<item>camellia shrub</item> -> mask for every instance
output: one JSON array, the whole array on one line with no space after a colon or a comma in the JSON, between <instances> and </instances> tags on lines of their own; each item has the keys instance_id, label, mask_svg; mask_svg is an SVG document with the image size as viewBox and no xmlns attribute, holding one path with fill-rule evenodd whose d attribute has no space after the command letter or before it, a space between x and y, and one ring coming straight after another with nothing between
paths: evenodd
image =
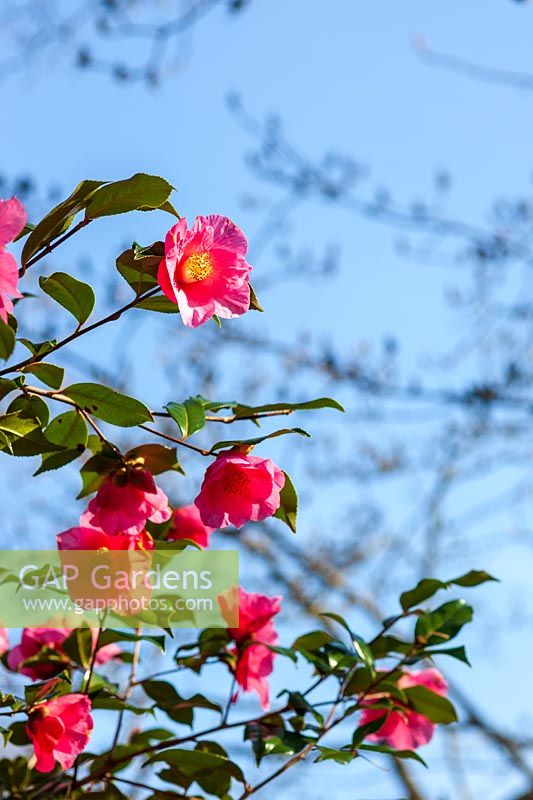
<instances>
[{"instance_id":1,"label":"camellia shrub","mask_svg":"<svg viewBox=\"0 0 533 800\"><path fill-rule=\"evenodd\" d=\"M469 588L492 579L486 572L473 571L452 580L426 579L401 595L399 608L366 641L339 615L324 612L324 627L281 644L275 625L283 613L283 598L255 593L253 586L232 586L217 596L221 625L199 630L189 621L186 641L177 647L173 627L148 616L131 628L127 622L110 626L104 610L96 626L64 624L57 616L38 628L30 618L21 633L9 632L7 609L1 609L0 647L5 674L18 673L26 682L23 694L0 694L0 719L5 751L0 762L0 785L3 798L125 798L249 798L298 764L329 760L354 770L359 756L369 753L422 761L417 749L431 740L437 726L453 724L457 719L446 681L435 663L450 657L468 663L464 648L450 642L472 618L472 608L462 599L433 602L436 592ZM160 177L139 174L119 182L85 181L35 225L27 222L25 209L16 198L0 201L0 357L7 363L0 371L0 448L6 458L40 456L37 475L80 462L81 496L87 504L80 518L43 547L56 548L63 560L73 552L113 554L143 561L158 553L208 552L216 548L216 531L276 517L291 536L297 529L297 492L288 474L267 455L272 437L309 434L299 428L284 428L246 439L225 439L205 450L193 437L206 426L246 421L259 426L262 419L327 408L343 411L335 399L321 398L299 403L278 402L259 406L196 397L163 400L157 411L109 386L91 382L70 383L54 354L135 309L178 316L183 324L194 329L262 309L251 286L246 237L236 224L222 215L198 216L192 225L178 215L169 198L173 187ZM72 331L64 339L33 343L18 330L14 303L39 302L23 296L24 277L64 242L105 217L156 209L172 218L169 231L163 228L161 240L147 246L134 245L116 258L117 270L133 291L129 303L89 323L96 299L92 287L67 272L40 275L39 288L73 318ZM167 471L180 481L179 450L207 464L203 480L187 505L173 509L158 477ZM252 770L250 757L240 765L228 753L228 731L245 742L261 771ZM271 698L268 681L279 659L284 659L290 688ZM114 426L129 428L135 445L124 453L112 440ZM247 717L237 711L243 692L257 696L257 713ZM167 652L167 667L159 672L150 667L154 647ZM186 694L186 672L202 683L203 693ZM216 698L212 697L214 669L228 677L226 687L216 678ZM13 255L11 243L22 241L20 265ZM128 732L123 717L136 714L135 730ZM1 570L0 584L14 580L8 569ZM292 663L307 662L309 669L291 672ZM27 350L23 358L13 358L14 348Z\"/></svg>"}]
</instances>

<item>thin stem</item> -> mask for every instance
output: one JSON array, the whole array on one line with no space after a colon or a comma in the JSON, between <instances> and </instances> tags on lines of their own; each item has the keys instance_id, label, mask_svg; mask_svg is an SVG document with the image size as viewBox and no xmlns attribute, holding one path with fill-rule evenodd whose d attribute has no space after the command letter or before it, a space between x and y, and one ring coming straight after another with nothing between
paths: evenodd
<instances>
[{"instance_id":1,"label":"thin stem","mask_svg":"<svg viewBox=\"0 0 533 800\"><path fill-rule=\"evenodd\" d=\"M91 416L86 410L80 407L77 403L61 393L51 390L47 390L31 386L25 386L20 388L24 394L41 396L73 407L87 422L93 429L102 442L115 452L118 457L122 460L122 454L119 448L107 438Z\"/></svg>"},{"instance_id":2,"label":"thin stem","mask_svg":"<svg viewBox=\"0 0 533 800\"><path fill-rule=\"evenodd\" d=\"M235 694L236 678L235 673L232 678L229 695L225 709L222 719L222 724L225 725L227 724L229 715L231 708L234 692Z\"/></svg>"},{"instance_id":3,"label":"thin stem","mask_svg":"<svg viewBox=\"0 0 533 800\"><path fill-rule=\"evenodd\" d=\"M242 421L259 419L263 418L289 415L293 413L293 409L283 409L274 411L251 413L247 415L230 415L226 416L210 415L206 415L205 418L206 422L215 422L227 424L230 424L236 421ZM152 415L156 417L171 418L171 415L167 412L159 412L151 411Z\"/></svg>"},{"instance_id":4,"label":"thin stem","mask_svg":"<svg viewBox=\"0 0 533 800\"><path fill-rule=\"evenodd\" d=\"M156 672L148 676L141 679L135 681L134 685L140 685L146 681L149 681L178 672L183 670L185 668L182 666L178 666L176 667Z\"/></svg>"},{"instance_id":5,"label":"thin stem","mask_svg":"<svg viewBox=\"0 0 533 800\"><path fill-rule=\"evenodd\" d=\"M338 701L332 707L324 724L322 731L316 740L310 743L299 752L263 780L254 786L248 786L238 800L244 800L264 787L279 777L305 758L313 749L316 745L330 730L339 720L333 723L333 718L337 707Z\"/></svg>"},{"instance_id":6,"label":"thin stem","mask_svg":"<svg viewBox=\"0 0 533 800\"><path fill-rule=\"evenodd\" d=\"M192 450L203 456L208 456L213 455L211 451L203 449L186 442L182 439L179 439L143 424L138 426L138 427L148 432L167 440Z\"/></svg>"},{"instance_id":7,"label":"thin stem","mask_svg":"<svg viewBox=\"0 0 533 800\"><path fill-rule=\"evenodd\" d=\"M42 251L32 258L24 265L22 265L19 271L19 277L22 277L29 268L52 252L63 243L89 224L93 220L89 219L83 219L72 228L72 229L52 243L47 245Z\"/></svg>"},{"instance_id":8,"label":"thin stem","mask_svg":"<svg viewBox=\"0 0 533 800\"><path fill-rule=\"evenodd\" d=\"M98 629L96 641L95 641L91 655L90 663L86 674L84 683L83 694L88 695L96 661L101 636L103 628L101 624ZM77 757L74 766L74 770L67 794L67 800L71 797L75 785L77 781L78 770L79 766L79 757Z\"/></svg>"},{"instance_id":9,"label":"thin stem","mask_svg":"<svg viewBox=\"0 0 533 800\"><path fill-rule=\"evenodd\" d=\"M118 457L122 459L122 455L120 449L114 444L109 440L108 440L94 420L86 411L77 407L79 412L93 429L102 442L106 445L116 453Z\"/></svg>"},{"instance_id":10,"label":"thin stem","mask_svg":"<svg viewBox=\"0 0 533 800\"><path fill-rule=\"evenodd\" d=\"M118 782L134 787L154 791L154 787L140 782L115 776L112 777L113 782Z\"/></svg>"},{"instance_id":11,"label":"thin stem","mask_svg":"<svg viewBox=\"0 0 533 800\"><path fill-rule=\"evenodd\" d=\"M135 644L128 685L123 697L124 703L128 700L136 684L136 677L140 656L141 639L137 638ZM119 715L111 749L112 753L117 746L122 726L124 714L124 707L119 711ZM136 636L140 637L142 633L142 627L138 626L136 630Z\"/></svg>"},{"instance_id":12,"label":"thin stem","mask_svg":"<svg viewBox=\"0 0 533 800\"><path fill-rule=\"evenodd\" d=\"M66 345L84 335L112 321L118 320L125 312L144 300L157 294L160 290L159 285L141 295L136 296L133 300L114 312L84 328L78 329L52 347L47 351L40 355L34 355L14 365L7 367L0 371L0 376L21 370L30 365L39 362L44 358L64 347Z\"/></svg>"}]
</instances>

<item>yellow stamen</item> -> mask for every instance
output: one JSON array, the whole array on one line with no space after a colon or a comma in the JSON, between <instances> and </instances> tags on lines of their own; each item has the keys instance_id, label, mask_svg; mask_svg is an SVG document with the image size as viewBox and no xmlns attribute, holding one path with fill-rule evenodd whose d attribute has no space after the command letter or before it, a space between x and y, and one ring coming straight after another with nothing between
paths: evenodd
<instances>
[{"instance_id":1,"label":"yellow stamen","mask_svg":"<svg viewBox=\"0 0 533 800\"><path fill-rule=\"evenodd\" d=\"M182 278L184 282L189 283L200 281L210 276L213 270L213 261L210 252L198 252L192 254L185 262L182 267Z\"/></svg>"}]
</instances>

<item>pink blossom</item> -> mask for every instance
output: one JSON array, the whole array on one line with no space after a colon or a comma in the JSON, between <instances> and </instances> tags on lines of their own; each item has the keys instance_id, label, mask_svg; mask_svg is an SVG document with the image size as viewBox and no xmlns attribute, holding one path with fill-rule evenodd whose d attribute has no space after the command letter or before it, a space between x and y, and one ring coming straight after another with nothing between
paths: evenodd
<instances>
[{"instance_id":1,"label":"pink blossom","mask_svg":"<svg viewBox=\"0 0 533 800\"><path fill-rule=\"evenodd\" d=\"M67 667L69 663L69 659L63 651L61 646L72 630L68 628L25 628L22 632L21 642L8 652L7 663L10 669L28 676L33 680L44 680L57 674ZM32 659L40 653L43 648L53 652L58 660L46 659L44 653L42 662L24 665L25 660Z\"/></svg>"},{"instance_id":2,"label":"pink blossom","mask_svg":"<svg viewBox=\"0 0 533 800\"><path fill-rule=\"evenodd\" d=\"M27 220L27 215L24 207L18 199L13 196L10 200L0 201L0 319L7 323L9 314L13 311L13 303L9 296L13 298L22 298L17 286L18 280L18 270L15 258L5 251L5 246L14 240L23 229Z\"/></svg>"},{"instance_id":3,"label":"pink blossom","mask_svg":"<svg viewBox=\"0 0 533 800\"><path fill-rule=\"evenodd\" d=\"M62 563L70 563L73 556L67 556L68 551L94 551L109 552L103 563L109 566L113 574L124 572L129 575L134 575L137 571L146 572L151 566L151 556L150 551L154 549L154 541L148 532L144 531L134 535L121 533L109 534L100 529L81 525L61 533L56 537ZM98 599L103 601L109 609L122 608L122 604L126 603L126 608L135 601L142 602L151 596L151 586L142 581L138 582L133 581L133 585L101 587L98 593ZM68 591L71 597L79 605L90 610L95 597L95 586L84 571L80 570L78 574L68 582Z\"/></svg>"},{"instance_id":4,"label":"pink blossom","mask_svg":"<svg viewBox=\"0 0 533 800\"><path fill-rule=\"evenodd\" d=\"M165 257L159 266L158 281L166 297L172 302L178 304L183 323L188 326L197 327L212 318L214 314L226 319L242 315L249 309L250 299L249 274L251 267L246 261L247 240L243 232L227 217L219 215L197 216L192 228L188 229L187 220L183 218L167 232L165 243Z\"/></svg>"},{"instance_id":5,"label":"pink blossom","mask_svg":"<svg viewBox=\"0 0 533 800\"><path fill-rule=\"evenodd\" d=\"M109 534L125 533L130 534L139 534L149 520L157 524L169 520L172 513L165 493L157 486L150 472L143 469L131 469L124 475L112 474L107 477L95 496L90 502L87 511L81 516L81 526L99 528Z\"/></svg>"},{"instance_id":6,"label":"pink blossom","mask_svg":"<svg viewBox=\"0 0 533 800\"><path fill-rule=\"evenodd\" d=\"M428 743L434 734L435 724L421 714L415 712L395 700L394 710L388 711L387 709L367 707L363 712L361 719L361 724L367 724L382 717L384 721L378 731L368 736L371 741L384 741L389 745L399 750L412 750ZM401 689L405 689L415 686L423 686L440 695L444 696L447 692L448 684L438 670L432 668L415 672L405 672L396 684ZM384 695L373 695L368 698L369 703L372 699L381 700Z\"/></svg>"},{"instance_id":7,"label":"pink blossom","mask_svg":"<svg viewBox=\"0 0 533 800\"><path fill-rule=\"evenodd\" d=\"M215 529L207 526L202 522L198 508L195 504L192 504L174 509L174 514L173 525L168 534L167 541L173 541L187 539L194 541L202 548L207 548L209 544L209 536Z\"/></svg>"},{"instance_id":8,"label":"pink blossom","mask_svg":"<svg viewBox=\"0 0 533 800\"><path fill-rule=\"evenodd\" d=\"M72 633L73 629L69 628L25 628L22 633L21 642L7 653L7 663L9 668L29 677L33 680L43 680L54 676L70 665L70 660L64 651L62 646L68 636ZM99 649L95 658L95 664L103 664L113 658L119 657L122 651L116 644L109 644ZM41 661L28 664L23 663L39 655L43 648L47 649L47 654L43 654ZM95 646L98 635L97 629L90 629ZM57 657L53 660L47 657L51 651Z\"/></svg>"},{"instance_id":9,"label":"pink blossom","mask_svg":"<svg viewBox=\"0 0 533 800\"><path fill-rule=\"evenodd\" d=\"M259 521L273 515L280 506L280 494L285 482L285 474L270 460L233 451L219 455L206 471L200 492L194 501L199 510L201 519L204 524L216 528L222 528L232 524L238 528L248 521Z\"/></svg>"},{"instance_id":10,"label":"pink blossom","mask_svg":"<svg viewBox=\"0 0 533 800\"><path fill-rule=\"evenodd\" d=\"M93 550L97 551L116 550L151 550L155 547L153 540L148 532L142 531L136 535L122 534L109 534L98 528L82 525L69 529L57 535L57 546L60 551L77 550Z\"/></svg>"},{"instance_id":11,"label":"pink blossom","mask_svg":"<svg viewBox=\"0 0 533 800\"><path fill-rule=\"evenodd\" d=\"M273 617L280 612L281 604L281 596L270 597L248 592L239 587L238 592L234 590L218 597L222 614L226 620L231 622L235 606L239 603L239 627L228 629L229 636L237 643L233 651L236 657L235 677L238 684L245 692L255 691L258 695L263 708L269 708L269 688L268 677L273 671L275 653L264 645L277 645L278 637L273 624Z\"/></svg>"},{"instance_id":12,"label":"pink blossom","mask_svg":"<svg viewBox=\"0 0 533 800\"><path fill-rule=\"evenodd\" d=\"M36 760L35 769L40 772L49 772L53 770L57 761L63 770L70 769L76 758L87 746L93 726L91 714L91 700L84 694L71 694L53 698L37 705L30 711L26 731L33 744Z\"/></svg>"},{"instance_id":13,"label":"pink blossom","mask_svg":"<svg viewBox=\"0 0 533 800\"><path fill-rule=\"evenodd\" d=\"M8 633L6 628L0 628L0 656L9 649L9 640Z\"/></svg>"}]
</instances>

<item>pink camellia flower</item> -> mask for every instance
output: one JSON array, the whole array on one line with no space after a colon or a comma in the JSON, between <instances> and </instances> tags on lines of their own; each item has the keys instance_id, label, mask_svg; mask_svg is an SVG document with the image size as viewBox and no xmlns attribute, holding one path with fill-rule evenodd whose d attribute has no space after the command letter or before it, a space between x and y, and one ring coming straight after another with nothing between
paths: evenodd
<instances>
[{"instance_id":1,"label":"pink camellia flower","mask_svg":"<svg viewBox=\"0 0 533 800\"><path fill-rule=\"evenodd\" d=\"M243 315L250 307L249 274L252 267L246 262L247 240L243 232L227 217L219 215L197 216L192 228L188 229L187 220L183 218L167 232L165 243L165 257L160 264L157 277L162 290L170 301L179 305L182 321L186 326L197 327L212 318L215 314L223 318L231 318Z\"/></svg>"},{"instance_id":2,"label":"pink camellia flower","mask_svg":"<svg viewBox=\"0 0 533 800\"><path fill-rule=\"evenodd\" d=\"M281 604L281 596L268 597L260 594L248 593L239 586L238 593L236 589L217 597L223 617L231 624L237 602L239 611L239 627L229 627L228 633L235 642L234 653L236 657L235 677L238 684L245 692L255 691L258 695L263 708L269 708L269 688L268 677L273 671L275 653L265 645L277 645L278 637L273 624L273 617L280 612ZM235 694L233 701L238 698Z\"/></svg>"},{"instance_id":3,"label":"pink camellia flower","mask_svg":"<svg viewBox=\"0 0 533 800\"><path fill-rule=\"evenodd\" d=\"M61 648L61 646L72 630L65 628L25 628L22 633L21 642L8 652L7 663L10 669L21 673L29 677L33 680L43 680L58 674L68 666L69 660ZM44 654L42 662L24 665L25 661L38 655L43 648L53 652L59 660L46 660Z\"/></svg>"},{"instance_id":4,"label":"pink camellia flower","mask_svg":"<svg viewBox=\"0 0 533 800\"><path fill-rule=\"evenodd\" d=\"M8 633L6 628L0 628L0 657L4 653L9 649L9 642Z\"/></svg>"},{"instance_id":5,"label":"pink camellia flower","mask_svg":"<svg viewBox=\"0 0 533 800\"><path fill-rule=\"evenodd\" d=\"M404 706L395 699L394 710L366 708L362 713L361 724L366 724L383 717L384 721L382 726L374 733L367 737L373 741L384 741L393 748L400 750L412 750L428 743L432 738L436 725L424 716ZM401 690L416 686L423 686L439 695L445 696L449 685L437 669L432 668L414 672L405 672L396 684ZM372 695L368 697L369 704L374 699L382 699L383 695Z\"/></svg>"},{"instance_id":6,"label":"pink camellia flower","mask_svg":"<svg viewBox=\"0 0 533 800\"><path fill-rule=\"evenodd\" d=\"M207 548L209 544L209 536L215 529L207 526L202 522L198 508L195 504L192 504L174 509L173 525L167 536L167 541L175 541L183 539L191 540L197 543L201 548Z\"/></svg>"},{"instance_id":7,"label":"pink camellia flower","mask_svg":"<svg viewBox=\"0 0 533 800\"><path fill-rule=\"evenodd\" d=\"M131 469L126 475L112 474L107 477L95 496L90 502L87 510L82 516L80 521L82 526L102 529L107 534L125 533L130 534L138 534L143 530L148 520L158 524L169 520L172 513L165 493L156 485L152 475L147 469Z\"/></svg>"},{"instance_id":8,"label":"pink camellia flower","mask_svg":"<svg viewBox=\"0 0 533 800\"><path fill-rule=\"evenodd\" d=\"M238 528L248 521L259 521L271 516L276 512L280 505L280 494L285 482L285 475L271 460L232 451L219 455L206 471L200 492L194 501L199 510L201 519L204 524L216 528L222 528L232 524Z\"/></svg>"},{"instance_id":9,"label":"pink camellia flower","mask_svg":"<svg viewBox=\"0 0 533 800\"><path fill-rule=\"evenodd\" d=\"M91 700L84 694L71 694L53 698L37 705L30 711L26 731L33 744L36 760L35 769L40 772L49 772L53 770L57 761L63 770L70 769L76 758L87 746L93 726L91 714Z\"/></svg>"},{"instance_id":10,"label":"pink camellia flower","mask_svg":"<svg viewBox=\"0 0 533 800\"><path fill-rule=\"evenodd\" d=\"M154 541L148 532L144 531L134 535L119 533L110 535L99 528L82 525L64 531L56 536L59 551L78 550L93 550L97 551L116 550L152 550L154 546Z\"/></svg>"},{"instance_id":11,"label":"pink camellia flower","mask_svg":"<svg viewBox=\"0 0 533 800\"><path fill-rule=\"evenodd\" d=\"M13 197L4 201L0 200L0 319L7 324L8 316L13 310L13 303L9 296L13 298L22 298L17 286L18 280L18 270L15 258L5 251L5 246L14 240L25 226L27 219L27 213L22 203L17 198Z\"/></svg>"},{"instance_id":12,"label":"pink camellia flower","mask_svg":"<svg viewBox=\"0 0 533 800\"><path fill-rule=\"evenodd\" d=\"M142 531L134 535L121 533L109 534L100 529L81 525L58 534L57 543L62 564L70 564L73 560L78 569L78 574L68 581L68 591L71 598L80 606L88 610L92 610L95 598L102 602L111 610L127 610L130 606L139 609L138 603L144 603L151 597L152 589L151 585L141 579L136 579L135 575L145 573L150 569L152 560L151 552L154 548L154 541L148 532ZM125 583L95 586L88 573L82 569L83 565L68 553L74 551L97 551L109 553L102 562L108 567L113 575L126 574L131 579Z\"/></svg>"},{"instance_id":13,"label":"pink camellia flower","mask_svg":"<svg viewBox=\"0 0 533 800\"><path fill-rule=\"evenodd\" d=\"M44 680L54 676L70 665L70 659L61 647L66 639L74 630L70 628L25 628L22 633L21 642L8 652L7 663L10 669L27 676L34 680ZM95 663L100 665L121 655L122 651L116 644L109 644L99 649L95 658ZM42 661L26 664L24 662L37 656L45 648L53 653L58 659L46 659L44 652ZM95 646L98 634L96 629L91 629L94 644Z\"/></svg>"}]
</instances>

